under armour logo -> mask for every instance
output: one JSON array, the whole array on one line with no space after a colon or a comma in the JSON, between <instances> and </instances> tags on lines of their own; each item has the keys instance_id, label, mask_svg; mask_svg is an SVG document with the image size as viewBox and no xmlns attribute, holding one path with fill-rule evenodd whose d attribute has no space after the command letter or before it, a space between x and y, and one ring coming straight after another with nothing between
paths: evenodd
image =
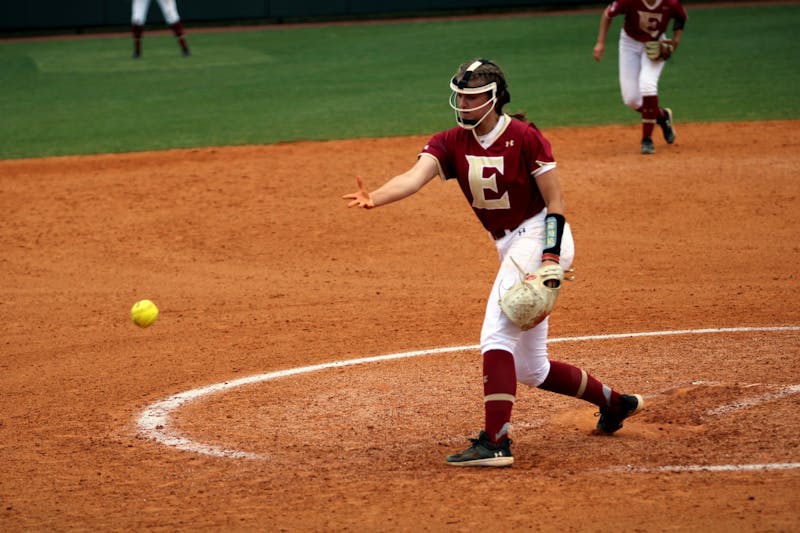
<instances>
[{"instance_id":1,"label":"under armour logo","mask_svg":"<svg viewBox=\"0 0 800 533\"><path fill-rule=\"evenodd\" d=\"M505 142L505 146L506 148L515 146L514 145L514 140L509 140Z\"/></svg>"}]
</instances>

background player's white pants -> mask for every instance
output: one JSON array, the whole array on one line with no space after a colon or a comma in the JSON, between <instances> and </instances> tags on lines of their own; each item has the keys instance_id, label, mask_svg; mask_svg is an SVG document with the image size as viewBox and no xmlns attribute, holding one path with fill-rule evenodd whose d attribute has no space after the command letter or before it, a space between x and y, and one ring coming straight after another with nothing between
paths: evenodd
<instances>
[{"instance_id":1,"label":"background player's white pants","mask_svg":"<svg viewBox=\"0 0 800 533\"><path fill-rule=\"evenodd\" d=\"M548 318L532 329L524 331L510 321L503 312L499 304L500 296L520 280L520 274L511 257L527 272L532 272L541 265L541 257L544 245L544 221L546 209L524 222L512 232L495 242L501 260L501 264L488 300L481 335L481 353L494 349L507 351L513 354L518 382L534 387L540 385L547 377L550 367L547 350ZM569 224L564 229L561 250L561 265L566 270L571 266L575 254L574 243Z\"/></svg>"},{"instance_id":2,"label":"background player's white pants","mask_svg":"<svg viewBox=\"0 0 800 533\"><path fill-rule=\"evenodd\" d=\"M630 37L623 29L620 33L619 46L619 77L621 93L624 104L635 110L642 105L643 96L657 96L659 79L665 63L663 60L655 61L649 59L646 53L645 44Z\"/></svg>"},{"instance_id":3,"label":"background player's white pants","mask_svg":"<svg viewBox=\"0 0 800 533\"><path fill-rule=\"evenodd\" d=\"M132 7L132 25L144 26L146 17L151 0L133 0ZM180 21L175 0L157 0L168 26Z\"/></svg>"}]
</instances>

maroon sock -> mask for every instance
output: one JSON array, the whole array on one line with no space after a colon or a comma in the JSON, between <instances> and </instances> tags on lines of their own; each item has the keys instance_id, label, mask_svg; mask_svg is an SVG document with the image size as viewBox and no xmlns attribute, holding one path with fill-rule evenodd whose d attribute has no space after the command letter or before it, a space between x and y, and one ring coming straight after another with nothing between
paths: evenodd
<instances>
[{"instance_id":1,"label":"maroon sock","mask_svg":"<svg viewBox=\"0 0 800 533\"><path fill-rule=\"evenodd\" d=\"M183 27L182 22L178 21L171 25L170 27L176 37L180 37L183 36L184 32L184 28Z\"/></svg>"},{"instance_id":2,"label":"maroon sock","mask_svg":"<svg viewBox=\"0 0 800 533\"><path fill-rule=\"evenodd\" d=\"M485 413L485 430L493 443L501 442L507 438L513 405L516 393L516 376L513 355L509 352L502 350L490 350L483 354L483 370Z\"/></svg>"},{"instance_id":3,"label":"maroon sock","mask_svg":"<svg viewBox=\"0 0 800 533\"><path fill-rule=\"evenodd\" d=\"M608 407L619 403L619 393L606 386L585 371L569 364L550 360L550 370L546 379L538 388L560 394L579 398L601 407Z\"/></svg>"},{"instance_id":4,"label":"maroon sock","mask_svg":"<svg viewBox=\"0 0 800 533\"><path fill-rule=\"evenodd\" d=\"M657 95L655 96L643 96L642 115L642 138L651 138L654 127L659 114L658 97Z\"/></svg>"},{"instance_id":5,"label":"maroon sock","mask_svg":"<svg viewBox=\"0 0 800 533\"><path fill-rule=\"evenodd\" d=\"M140 25L133 25L132 30L134 45L134 54L138 57L141 53L141 39L144 31L144 27Z\"/></svg>"},{"instance_id":6,"label":"maroon sock","mask_svg":"<svg viewBox=\"0 0 800 533\"><path fill-rule=\"evenodd\" d=\"M186 52L188 51L188 46L184 36L184 29L182 23L179 21L170 26L173 32L177 38L180 46L183 51Z\"/></svg>"}]
</instances>

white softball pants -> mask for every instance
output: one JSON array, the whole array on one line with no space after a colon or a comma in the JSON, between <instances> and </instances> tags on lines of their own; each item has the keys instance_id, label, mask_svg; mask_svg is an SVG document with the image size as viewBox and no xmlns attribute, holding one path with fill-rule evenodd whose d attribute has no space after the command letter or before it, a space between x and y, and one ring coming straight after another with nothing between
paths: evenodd
<instances>
[{"instance_id":1,"label":"white softball pants","mask_svg":"<svg viewBox=\"0 0 800 533\"><path fill-rule=\"evenodd\" d=\"M649 59L646 53L645 44L632 38L622 29L620 33L619 46L619 79L623 103L635 110L642 106L644 96L657 96L659 79L665 63L663 60L655 61Z\"/></svg>"},{"instance_id":2,"label":"white softball pants","mask_svg":"<svg viewBox=\"0 0 800 533\"><path fill-rule=\"evenodd\" d=\"M144 26L151 0L133 0L132 5L132 25ZM180 20L176 5L176 0L157 0L163 15L168 25L174 24Z\"/></svg>"},{"instance_id":3,"label":"white softball pants","mask_svg":"<svg viewBox=\"0 0 800 533\"><path fill-rule=\"evenodd\" d=\"M515 363L517 381L535 388L546 379L550 369L547 350L548 318L530 330L524 331L510 321L503 312L499 304L500 296L520 280L520 274L512 259L526 272L532 272L541 265L541 257L544 246L544 223L546 209L522 223L504 237L495 241L501 263L487 303L480 341L481 353L495 349L504 350L513 354ZM560 263L565 270L569 268L573 262L575 250L570 225L566 224L562 239Z\"/></svg>"}]
</instances>

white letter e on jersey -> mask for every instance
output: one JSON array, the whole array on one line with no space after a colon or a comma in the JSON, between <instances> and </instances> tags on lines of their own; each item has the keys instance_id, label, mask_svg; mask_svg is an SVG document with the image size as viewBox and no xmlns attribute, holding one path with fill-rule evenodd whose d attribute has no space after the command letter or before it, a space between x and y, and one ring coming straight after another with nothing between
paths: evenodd
<instances>
[{"instance_id":1,"label":"white letter e on jersey","mask_svg":"<svg viewBox=\"0 0 800 533\"><path fill-rule=\"evenodd\" d=\"M496 178L497 174L493 172L489 177L484 177L484 168L494 168L502 174L504 166L502 157L491 157L473 156L467 155L466 158L469 166L468 175L470 190L473 198L472 205L475 208L490 209L510 209L507 190L500 198L494 199L486 199L485 192L487 189L497 193L498 191Z\"/></svg>"}]
</instances>

